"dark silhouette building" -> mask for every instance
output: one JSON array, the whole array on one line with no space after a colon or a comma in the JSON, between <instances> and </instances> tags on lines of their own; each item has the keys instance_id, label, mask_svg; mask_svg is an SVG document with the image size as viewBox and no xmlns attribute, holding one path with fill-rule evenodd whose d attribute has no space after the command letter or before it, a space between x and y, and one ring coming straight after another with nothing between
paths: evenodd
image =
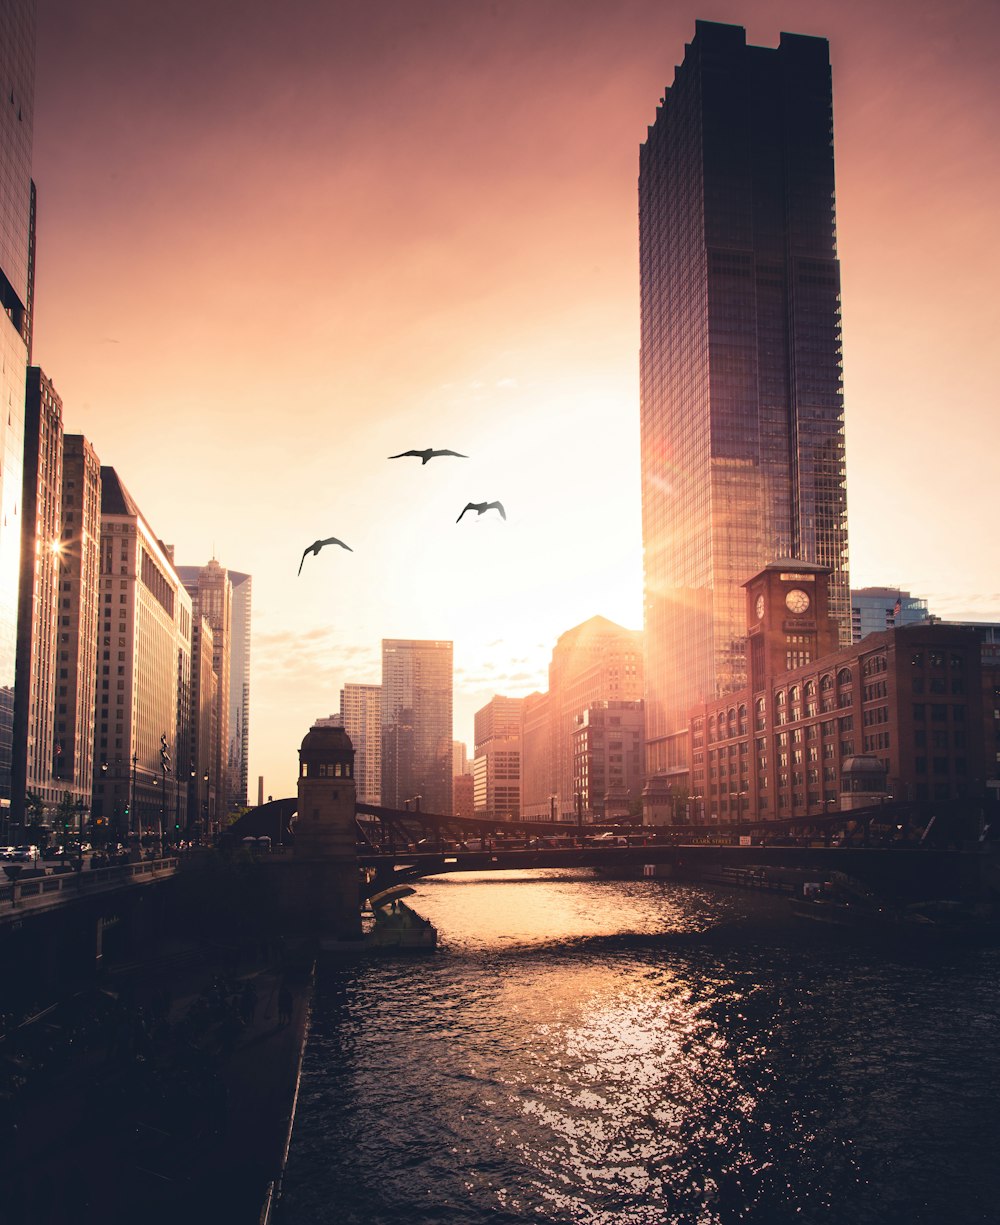
<instances>
[{"instance_id":1,"label":"dark silhouette building","mask_svg":"<svg viewBox=\"0 0 1000 1225\"><path fill-rule=\"evenodd\" d=\"M426 812L451 813L453 800L452 791L453 644L449 641L383 639L382 644L381 719L381 803L399 810L410 803Z\"/></svg>"},{"instance_id":2,"label":"dark silhouette building","mask_svg":"<svg viewBox=\"0 0 1000 1225\"><path fill-rule=\"evenodd\" d=\"M0 458L0 797L4 811L11 794L11 776L22 516L22 474L24 434L25 380L31 357L32 316L34 275L35 194L31 176L35 35L35 0L6 0L0 9L0 220Z\"/></svg>"},{"instance_id":3,"label":"dark silhouette building","mask_svg":"<svg viewBox=\"0 0 1000 1225\"><path fill-rule=\"evenodd\" d=\"M662 788L685 767L689 708L743 688L747 680L744 584L768 562L792 557L830 569L829 602L841 646L851 641L841 363L840 280L836 245L831 73L826 40L783 33L776 49L749 46L741 27L700 22L640 150L641 422L645 611L647 766L652 786Z\"/></svg>"}]
</instances>

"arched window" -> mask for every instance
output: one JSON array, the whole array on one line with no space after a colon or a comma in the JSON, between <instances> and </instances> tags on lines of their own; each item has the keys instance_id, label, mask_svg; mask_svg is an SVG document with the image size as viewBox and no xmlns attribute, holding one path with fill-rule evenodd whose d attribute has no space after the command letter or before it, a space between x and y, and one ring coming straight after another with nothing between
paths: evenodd
<instances>
[{"instance_id":1,"label":"arched window","mask_svg":"<svg viewBox=\"0 0 1000 1225\"><path fill-rule=\"evenodd\" d=\"M830 674L826 674L821 678L820 687L822 691L827 692L833 688L833 679Z\"/></svg>"},{"instance_id":2,"label":"arched window","mask_svg":"<svg viewBox=\"0 0 1000 1225\"><path fill-rule=\"evenodd\" d=\"M842 668L837 675L837 683L842 686L851 685L853 681L853 676L851 670L848 668Z\"/></svg>"},{"instance_id":3,"label":"arched window","mask_svg":"<svg viewBox=\"0 0 1000 1225\"><path fill-rule=\"evenodd\" d=\"M816 686L814 681L810 680L805 683L804 692L806 697L814 697L816 693Z\"/></svg>"},{"instance_id":4,"label":"arched window","mask_svg":"<svg viewBox=\"0 0 1000 1225\"><path fill-rule=\"evenodd\" d=\"M800 691L798 685L792 686L789 692L789 701L793 703L800 701Z\"/></svg>"}]
</instances>

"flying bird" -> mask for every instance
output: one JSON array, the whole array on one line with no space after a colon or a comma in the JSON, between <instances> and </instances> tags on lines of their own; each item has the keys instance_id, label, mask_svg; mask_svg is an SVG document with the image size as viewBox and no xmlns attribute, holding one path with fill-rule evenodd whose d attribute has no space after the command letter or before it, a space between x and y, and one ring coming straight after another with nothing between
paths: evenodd
<instances>
[{"instance_id":1,"label":"flying bird","mask_svg":"<svg viewBox=\"0 0 1000 1225\"><path fill-rule=\"evenodd\" d=\"M453 456L463 458L467 458L467 456L452 450L428 448L424 450L409 450L387 458L393 459L410 456L421 457L422 465L426 465L430 459L441 456Z\"/></svg>"},{"instance_id":2,"label":"flying bird","mask_svg":"<svg viewBox=\"0 0 1000 1225\"><path fill-rule=\"evenodd\" d=\"M327 545L338 545L348 551L354 551L340 540L336 538L329 538L324 540L318 540L304 550L297 575L300 575L305 558L311 553L317 555L322 548Z\"/></svg>"},{"instance_id":3,"label":"flying bird","mask_svg":"<svg viewBox=\"0 0 1000 1225\"><path fill-rule=\"evenodd\" d=\"M455 523L459 522L466 512L470 510L475 510L479 516L486 511L494 508L498 510L502 518L506 521L506 514L502 503L498 501L492 501L475 504L470 502L465 507Z\"/></svg>"}]
</instances>

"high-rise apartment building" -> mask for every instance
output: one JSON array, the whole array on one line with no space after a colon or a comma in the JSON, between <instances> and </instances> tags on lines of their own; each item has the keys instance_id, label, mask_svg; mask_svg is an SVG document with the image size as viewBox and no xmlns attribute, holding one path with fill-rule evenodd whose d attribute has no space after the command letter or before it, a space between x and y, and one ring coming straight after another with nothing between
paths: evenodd
<instances>
[{"instance_id":1,"label":"high-rise apartment building","mask_svg":"<svg viewBox=\"0 0 1000 1225\"><path fill-rule=\"evenodd\" d=\"M38 366L28 368L26 385L21 522L22 527L11 787L11 810L15 820L23 820L26 791L53 808L60 798L54 779L56 759L63 752L56 736L56 689L62 541L63 443L62 402L53 385ZM62 686L68 686L68 668Z\"/></svg>"},{"instance_id":2,"label":"high-rise apartment building","mask_svg":"<svg viewBox=\"0 0 1000 1225\"><path fill-rule=\"evenodd\" d=\"M192 604L165 547L149 525L113 467L102 466L101 589L97 660L97 730L94 775L94 819L106 821L113 831L156 834L162 829L168 839L188 829L188 781L193 749L191 699Z\"/></svg>"},{"instance_id":3,"label":"high-rise apartment building","mask_svg":"<svg viewBox=\"0 0 1000 1225\"><path fill-rule=\"evenodd\" d=\"M0 803L5 809L10 798L17 635L24 429L25 378L31 355L35 203L31 172L35 35L35 0L6 0L0 8L0 260L0 532Z\"/></svg>"},{"instance_id":4,"label":"high-rise apartment building","mask_svg":"<svg viewBox=\"0 0 1000 1225\"><path fill-rule=\"evenodd\" d=\"M921 623L928 620L930 615L927 600L913 597L910 592L895 588L870 587L851 590L852 642L859 642L869 634L904 625Z\"/></svg>"},{"instance_id":5,"label":"high-rise apartment building","mask_svg":"<svg viewBox=\"0 0 1000 1225\"><path fill-rule=\"evenodd\" d=\"M359 802L377 805L381 804L381 686L370 684L346 683L340 693L340 713L341 725L347 733L354 749L354 774L356 786L356 797Z\"/></svg>"},{"instance_id":6,"label":"high-rise apartment building","mask_svg":"<svg viewBox=\"0 0 1000 1225\"><path fill-rule=\"evenodd\" d=\"M647 772L664 777L683 768L690 706L737 690L747 682L744 584L768 561L797 558L831 568L830 606L843 646L851 641L841 360L840 281L836 242L831 74L826 40L782 33L777 49L749 46L741 27L700 22L640 150L639 195L641 295L641 447L645 583Z\"/></svg>"},{"instance_id":7,"label":"high-rise apartment building","mask_svg":"<svg viewBox=\"0 0 1000 1225\"><path fill-rule=\"evenodd\" d=\"M419 798L422 811L449 814L452 810L453 643L449 641L419 640L382 640L381 730L382 742L381 773L382 805L399 809Z\"/></svg>"}]
</instances>

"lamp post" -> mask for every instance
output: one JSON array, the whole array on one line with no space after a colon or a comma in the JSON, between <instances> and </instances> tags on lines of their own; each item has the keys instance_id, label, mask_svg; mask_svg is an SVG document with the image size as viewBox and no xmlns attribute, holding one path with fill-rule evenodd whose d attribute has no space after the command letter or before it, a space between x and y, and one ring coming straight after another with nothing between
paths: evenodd
<instances>
[{"instance_id":1,"label":"lamp post","mask_svg":"<svg viewBox=\"0 0 1000 1225\"><path fill-rule=\"evenodd\" d=\"M735 791L729 793L731 799L735 799L737 807L736 830L737 839L739 845L742 834L742 800L747 795L747 791Z\"/></svg>"},{"instance_id":2,"label":"lamp post","mask_svg":"<svg viewBox=\"0 0 1000 1225\"><path fill-rule=\"evenodd\" d=\"M167 795L166 784L166 776L170 766L170 756L166 732L160 736L160 758L162 781L162 785L160 809L160 827L159 832L160 850L162 855L165 848L166 804Z\"/></svg>"},{"instance_id":3,"label":"lamp post","mask_svg":"<svg viewBox=\"0 0 1000 1225\"><path fill-rule=\"evenodd\" d=\"M135 815L135 800L137 757L137 753L133 751L132 763L130 801L126 833L131 835L132 829L132 820Z\"/></svg>"}]
</instances>

